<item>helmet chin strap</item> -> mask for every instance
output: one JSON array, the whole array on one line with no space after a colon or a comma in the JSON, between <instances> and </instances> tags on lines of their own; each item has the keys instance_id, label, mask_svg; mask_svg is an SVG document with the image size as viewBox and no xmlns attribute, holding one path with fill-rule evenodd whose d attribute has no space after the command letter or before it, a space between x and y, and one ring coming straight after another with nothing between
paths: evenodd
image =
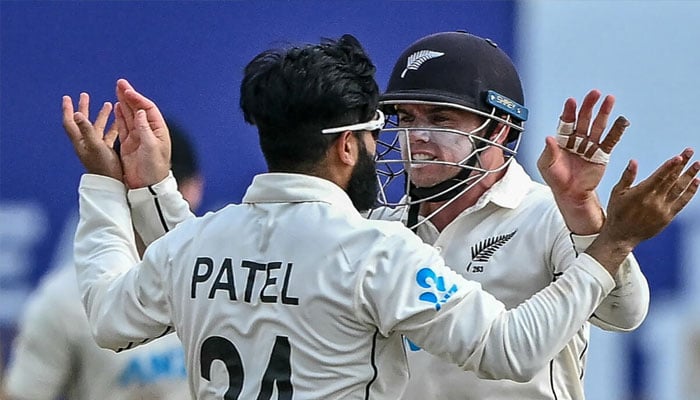
<instances>
[{"instance_id":1,"label":"helmet chin strap","mask_svg":"<svg viewBox=\"0 0 700 400\"><path fill-rule=\"evenodd\" d=\"M462 193L462 186L467 183L471 173L470 169L463 168L457 175L433 186L422 188L416 187L413 183L409 183L409 197L412 203L409 207L408 213L407 226L412 227L413 233L417 232L418 217L421 202L413 203L414 200L419 201L425 199L430 199L424 201L431 203L442 202L450 200ZM477 161L477 155L475 154L467 160L466 166L473 167ZM482 142L476 145L483 148Z\"/></svg>"},{"instance_id":2,"label":"helmet chin strap","mask_svg":"<svg viewBox=\"0 0 700 400\"><path fill-rule=\"evenodd\" d=\"M417 187L409 180L409 197L411 205L409 206L407 224L415 232L417 232L418 219L420 207L420 204L424 202L431 203L443 202L448 201L463 193L463 186L468 183L472 170L467 168L462 168L458 174L451 178L430 187L421 188ZM469 167L474 167L478 160L479 151L476 151L474 155L469 158L464 166ZM486 132L485 136L490 136L495 130L498 124L494 121L490 121L486 128ZM475 150L479 150L487 146L486 141L478 141L475 145Z\"/></svg>"},{"instance_id":3,"label":"helmet chin strap","mask_svg":"<svg viewBox=\"0 0 700 400\"><path fill-rule=\"evenodd\" d=\"M424 200L431 203L447 201L458 195L461 191L460 186L467 181L470 175L471 171L467 169L461 169L457 175L433 186L429 187L416 187L412 182L409 187L409 195L412 201L416 200L417 201ZM476 163L471 161L477 157L472 157L466 166L472 166Z\"/></svg>"}]
</instances>

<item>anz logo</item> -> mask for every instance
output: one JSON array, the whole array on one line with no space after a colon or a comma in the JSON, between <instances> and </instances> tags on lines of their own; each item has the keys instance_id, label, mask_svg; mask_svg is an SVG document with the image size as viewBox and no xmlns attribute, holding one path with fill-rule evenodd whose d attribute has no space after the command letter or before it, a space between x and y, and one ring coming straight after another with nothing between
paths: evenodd
<instances>
[{"instance_id":1,"label":"anz logo","mask_svg":"<svg viewBox=\"0 0 700 400\"><path fill-rule=\"evenodd\" d=\"M449 299L458 289L457 285L453 284L448 289L442 276L437 275L431 268L426 267L419 270L416 275L416 281L421 288L430 289L419 294L419 300L433 304L437 312L441 309L441 305L447 302Z\"/></svg>"},{"instance_id":2,"label":"anz logo","mask_svg":"<svg viewBox=\"0 0 700 400\"><path fill-rule=\"evenodd\" d=\"M466 266L466 272L475 273L483 273L485 265L498 249L505 245L517 233L517 229L510 233L489 238L482 241L471 247L471 255L472 261Z\"/></svg>"},{"instance_id":3,"label":"anz logo","mask_svg":"<svg viewBox=\"0 0 700 400\"><path fill-rule=\"evenodd\" d=\"M182 347L174 347L160 351L144 353L140 353L133 357L127 362L118 379L119 386L126 387L133 385L141 386L154 384L162 381L185 380L187 376L184 353Z\"/></svg>"}]
</instances>

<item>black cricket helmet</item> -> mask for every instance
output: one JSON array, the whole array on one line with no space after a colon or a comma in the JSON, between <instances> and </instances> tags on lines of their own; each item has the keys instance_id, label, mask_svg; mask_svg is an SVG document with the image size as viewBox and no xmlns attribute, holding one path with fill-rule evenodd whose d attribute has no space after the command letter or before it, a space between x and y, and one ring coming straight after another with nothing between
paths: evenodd
<instances>
[{"instance_id":1,"label":"black cricket helmet","mask_svg":"<svg viewBox=\"0 0 700 400\"><path fill-rule=\"evenodd\" d=\"M385 93L380 96L380 107L388 116L387 126L380 136L377 152L378 174L381 189L379 196L380 204L392 207L416 205L425 201L440 202L450 200L467 191L487 175L504 169L516 153L528 111L524 106L524 96L519 76L511 59L491 40L460 31L436 33L422 38L410 45L399 57L394 67ZM409 136L417 130L443 135L461 135L471 141L471 152L460 161L452 164L457 172L455 176L432 187L417 187L411 183L410 166L428 163L446 164L445 160L412 160ZM484 121L482 125L470 132L434 127L402 127L396 117L397 107L403 104L419 104L451 107L479 115ZM482 169L479 155L491 146L502 148L507 163L495 169ZM508 131L508 137L504 139L497 136L495 140L490 139L498 125L501 133ZM397 197L396 189L390 189L398 185L404 188L399 194L400 200L392 200Z\"/></svg>"}]
</instances>

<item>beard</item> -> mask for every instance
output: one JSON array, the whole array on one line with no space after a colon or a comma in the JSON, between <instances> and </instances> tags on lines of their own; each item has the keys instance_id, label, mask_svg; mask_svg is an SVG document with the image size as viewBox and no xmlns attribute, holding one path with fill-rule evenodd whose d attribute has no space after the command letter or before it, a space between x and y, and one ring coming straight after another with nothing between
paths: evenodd
<instances>
[{"instance_id":1,"label":"beard","mask_svg":"<svg viewBox=\"0 0 700 400\"><path fill-rule=\"evenodd\" d=\"M376 164L373 155L370 155L364 142L360 140L360 151L357 164L355 166L351 175L346 191L356 209L361 212L367 211L374 207L376 202L378 190L378 183L376 175Z\"/></svg>"}]
</instances>

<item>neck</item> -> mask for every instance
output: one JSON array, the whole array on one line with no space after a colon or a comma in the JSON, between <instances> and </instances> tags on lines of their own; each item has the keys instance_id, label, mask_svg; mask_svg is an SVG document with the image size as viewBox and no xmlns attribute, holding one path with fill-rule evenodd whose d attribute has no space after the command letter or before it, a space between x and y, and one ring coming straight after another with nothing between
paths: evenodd
<instances>
[{"instance_id":1,"label":"neck","mask_svg":"<svg viewBox=\"0 0 700 400\"><path fill-rule=\"evenodd\" d=\"M506 171L505 169L495 173L489 174L466 192L451 200L439 202L426 202L422 203L419 212L421 216L425 217L430 215L437 210L444 206L439 212L431 217L430 221L440 233L464 211L475 204L482 196L488 190L503 177Z\"/></svg>"}]
</instances>

